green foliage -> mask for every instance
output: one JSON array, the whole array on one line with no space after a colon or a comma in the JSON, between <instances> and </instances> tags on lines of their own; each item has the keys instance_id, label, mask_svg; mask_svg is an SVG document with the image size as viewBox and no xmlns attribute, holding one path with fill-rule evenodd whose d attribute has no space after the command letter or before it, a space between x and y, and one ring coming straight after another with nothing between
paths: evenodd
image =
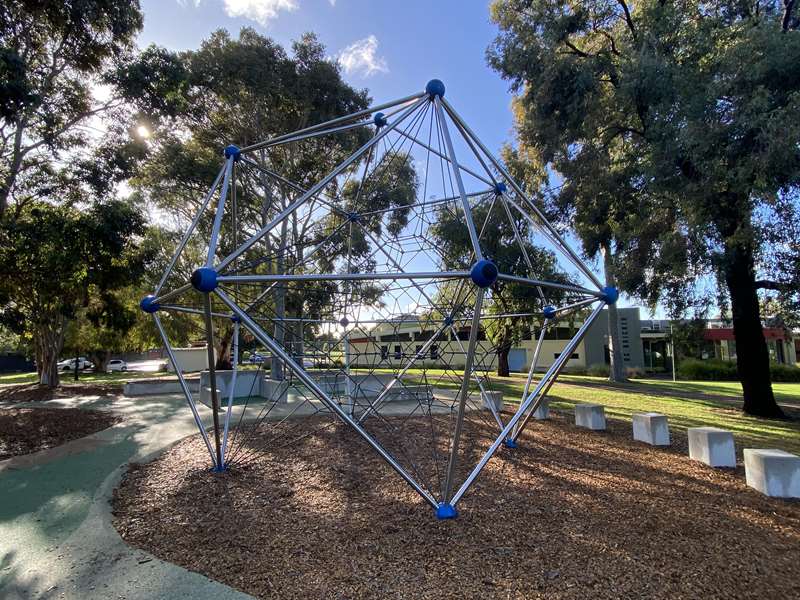
<instances>
[{"instance_id":1,"label":"green foliage","mask_svg":"<svg viewBox=\"0 0 800 600\"><path fill-rule=\"evenodd\" d=\"M736 381L738 377L736 363L732 362L713 359L708 360L684 359L678 364L677 374L680 379L687 380L714 381ZM771 379L775 382L800 382L800 368L779 364L770 364Z\"/></svg>"},{"instance_id":2,"label":"green foliage","mask_svg":"<svg viewBox=\"0 0 800 600\"><path fill-rule=\"evenodd\" d=\"M18 211L26 204L41 199L75 200L80 198L82 160L64 160L64 152L81 152L89 143L84 125L92 116L107 112L114 104L114 100L99 102L93 98L92 89L101 73L110 63L131 50L134 38L142 26L142 16L138 2L119 0L70 0L58 2L36 2L21 0L9 0L0 5L0 218L11 201Z\"/></svg>"},{"instance_id":3,"label":"green foliage","mask_svg":"<svg viewBox=\"0 0 800 600\"><path fill-rule=\"evenodd\" d=\"M608 378L610 371L610 367L605 364L593 364L587 369L587 373L589 376L598 377Z\"/></svg>"}]
</instances>

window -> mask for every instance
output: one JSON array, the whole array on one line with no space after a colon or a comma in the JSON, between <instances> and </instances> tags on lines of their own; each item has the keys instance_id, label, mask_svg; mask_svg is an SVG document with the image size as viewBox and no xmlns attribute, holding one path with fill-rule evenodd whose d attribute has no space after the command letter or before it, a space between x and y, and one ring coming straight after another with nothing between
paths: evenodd
<instances>
[{"instance_id":1,"label":"window","mask_svg":"<svg viewBox=\"0 0 800 600\"><path fill-rule=\"evenodd\" d=\"M423 348L423 345L416 345L415 352L415 356L419 355ZM420 358L422 358L421 356Z\"/></svg>"},{"instance_id":2,"label":"window","mask_svg":"<svg viewBox=\"0 0 800 600\"><path fill-rule=\"evenodd\" d=\"M579 359L579 354L577 353L573 353L570 358L570 360L575 359ZM561 353L554 353L554 359L558 359Z\"/></svg>"},{"instance_id":3,"label":"window","mask_svg":"<svg viewBox=\"0 0 800 600\"><path fill-rule=\"evenodd\" d=\"M440 357L439 356L438 346L434 344L430 348L430 356L432 360L436 360Z\"/></svg>"},{"instance_id":4,"label":"window","mask_svg":"<svg viewBox=\"0 0 800 600\"><path fill-rule=\"evenodd\" d=\"M388 359L389 355L389 350L388 346L381 346L380 352L381 360L385 360Z\"/></svg>"},{"instance_id":5,"label":"window","mask_svg":"<svg viewBox=\"0 0 800 600\"><path fill-rule=\"evenodd\" d=\"M397 359L401 359L402 357L402 349L401 345L395 345L394 348L394 358Z\"/></svg>"},{"instance_id":6,"label":"window","mask_svg":"<svg viewBox=\"0 0 800 600\"><path fill-rule=\"evenodd\" d=\"M430 339L433 335L433 331L431 330L426 331L414 332L414 341L426 341Z\"/></svg>"}]
</instances>

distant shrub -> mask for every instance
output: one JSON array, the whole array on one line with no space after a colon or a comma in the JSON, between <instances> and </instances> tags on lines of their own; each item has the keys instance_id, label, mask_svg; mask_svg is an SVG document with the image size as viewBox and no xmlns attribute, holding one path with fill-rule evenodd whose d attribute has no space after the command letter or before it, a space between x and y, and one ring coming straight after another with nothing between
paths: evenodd
<instances>
[{"instance_id":1,"label":"distant shrub","mask_svg":"<svg viewBox=\"0 0 800 600\"><path fill-rule=\"evenodd\" d=\"M610 374L610 366L603 364L592 364L587 370L587 374L591 376L598 377L608 377Z\"/></svg>"},{"instance_id":2,"label":"distant shrub","mask_svg":"<svg viewBox=\"0 0 800 600\"><path fill-rule=\"evenodd\" d=\"M566 367L563 372L573 375L584 376L588 374L587 369L583 367Z\"/></svg>"},{"instance_id":3,"label":"distant shrub","mask_svg":"<svg viewBox=\"0 0 800 600\"><path fill-rule=\"evenodd\" d=\"M625 373L627 378L639 378L644 376L644 370L638 367L625 367Z\"/></svg>"},{"instance_id":4,"label":"distant shrub","mask_svg":"<svg viewBox=\"0 0 800 600\"><path fill-rule=\"evenodd\" d=\"M800 382L800 368L788 365L775 364L770 367L772 382Z\"/></svg>"},{"instance_id":5,"label":"distant shrub","mask_svg":"<svg viewBox=\"0 0 800 600\"><path fill-rule=\"evenodd\" d=\"M735 362L722 361L714 359L703 360L688 358L681 360L677 368L677 377L684 380L696 380L719 381L737 380L738 376Z\"/></svg>"}]
</instances>

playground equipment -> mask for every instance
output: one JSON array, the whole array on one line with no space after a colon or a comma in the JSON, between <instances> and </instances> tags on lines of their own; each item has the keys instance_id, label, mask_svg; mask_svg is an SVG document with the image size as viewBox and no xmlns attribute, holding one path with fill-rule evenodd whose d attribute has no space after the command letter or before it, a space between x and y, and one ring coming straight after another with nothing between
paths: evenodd
<instances>
[{"instance_id":1,"label":"playground equipment","mask_svg":"<svg viewBox=\"0 0 800 600\"><path fill-rule=\"evenodd\" d=\"M154 292L141 301L141 309L152 315L171 360L174 354L161 315L191 314L203 319L208 348L208 372L202 379L200 396L213 410L213 431L206 431L182 372L175 366L179 381L216 471L248 463L277 444L298 444L337 420L351 428L443 519L457 516L456 506L500 447L512 451L536 410L606 304L617 302L617 290L604 286L448 102L443 82L434 79L419 93L241 148L232 145L224 148L224 163ZM534 330L524 392L512 412L502 412L502 397L491 374L499 355L491 333L508 320L530 324ZM548 332L569 318L583 321L559 352L547 361L541 350ZM269 352L256 371L242 371L238 346L246 334ZM558 281L541 279L532 248L544 249L564 274ZM338 164L320 175L303 158L321 149ZM529 299L526 310L503 311L502 294L512 288ZM232 349L233 367L223 374L215 370L215 345ZM468 251L455 252L445 237L460 238ZM459 231L439 232L444 221L458 224ZM520 260L509 264L504 247ZM507 238L498 244L499 222Z\"/></svg>"}]
</instances>

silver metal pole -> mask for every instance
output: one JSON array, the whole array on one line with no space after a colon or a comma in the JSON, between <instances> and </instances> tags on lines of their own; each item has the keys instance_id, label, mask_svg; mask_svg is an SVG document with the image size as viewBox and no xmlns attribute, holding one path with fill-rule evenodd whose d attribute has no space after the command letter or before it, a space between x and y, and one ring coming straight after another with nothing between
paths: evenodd
<instances>
[{"instance_id":1,"label":"silver metal pole","mask_svg":"<svg viewBox=\"0 0 800 600\"><path fill-rule=\"evenodd\" d=\"M554 227L549 222L534 204L530 200L514 179L510 176L502 164L487 148L457 113L447 100L442 97L441 103L448 113L473 140L503 177L521 198L525 198L532 209L542 221L544 225L557 240L566 252L577 262L576 266L600 289L603 287L601 283L584 262L578 256L565 241Z\"/></svg>"},{"instance_id":2,"label":"silver metal pole","mask_svg":"<svg viewBox=\"0 0 800 600\"><path fill-rule=\"evenodd\" d=\"M477 232L472 217L471 211L461 176L459 164L457 160L448 129L444 112L442 108L441 101L439 96L434 96L434 104L439 116L439 125L443 135L450 159L453 166L452 170L461 198L467 226L477 261L483 260L483 255L481 249Z\"/></svg>"},{"instance_id":3,"label":"silver metal pole","mask_svg":"<svg viewBox=\"0 0 800 600\"><path fill-rule=\"evenodd\" d=\"M424 97L427 98L426 94L422 92L399 99L368 108L351 114L336 118L287 134L242 148L241 152L249 152L281 143L293 135L300 134L326 127L339 123L369 115L375 112L417 100Z\"/></svg>"},{"instance_id":4,"label":"silver metal pole","mask_svg":"<svg viewBox=\"0 0 800 600\"><path fill-rule=\"evenodd\" d=\"M238 369L239 341L239 333L240 325L238 321L234 321L234 326L232 347L233 357L232 365L231 386L229 394L227 408L225 417L221 457L223 466L225 463L225 458L228 441L230 420L232 413L232 408L235 395L236 382Z\"/></svg>"},{"instance_id":5,"label":"silver metal pole","mask_svg":"<svg viewBox=\"0 0 800 600\"><path fill-rule=\"evenodd\" d=\"M152 302L160 304L167 301L179 296L185 292L193 289L193 286L189 283L190 284L185 284L161 296L159 296Z\"/></svg>"},{"instance_id":6,"label":"silver metal pole","mask_svg":"<svg viewBox=\"0 0 800 600\"><path fill-rule=\"evenodd\" d=\"M561 363L568 360L575 348L591 325L602 312L604 304L600 304L592 313L559 357L550 368L542 380L507 424L503 430L490 447L453 497L450 503L454 506L469 488L502 443L506 439L522 416L531 406L534 412L538 407L538 403L534 403L540 390L546 383L551 373L557 371Z\"/></svg>"},{"instance_id":7,"label":"silver metal pole","mask_svg":"<svg viewBox=\"0 0 800 600\"><path fill-rule=\"evenodd\" d=\"M465 359L465 369L460 391L459 406L454 429L453 438L447 470L443 499L444 504L452 504L450 497L458 461L458 454L468 391L469 383L480 324L480 318L485 289L479 288L476 295L476 299L467 352Z\"/></svg>"},{"instance_id":8,"label":"silver metal pole","mask_svg":"<svg viewBox=\"0 0 800 600\"><path fill-rule=\"evenodd\" d=\"M194 418L197 427L200 432L208 451L213 465L217 465L216 458L204 426L198 412L191 392L183 376L180 366L177 361L170 345L165 331L157 314L153 313L153 318L163 343L178 379L180 385Z\"/></svg>"},{"instance_id":9,"label":"silver metal pole","mask_svg":"<svg viewBox=\"0 0 800 600\"><path fill-rule=\"evenodd\" d=\"M213 420L216 454L217 459L216 464L218 470L224 469L224 463L222 459L219 420L219 401L216 384L216 376L215 357L213 325L211 313L211 308L210 293L203 294L205 309L205 318L208 364L209 378L212 406Z\"/></svg>"},{"instance_id":10,"label":"silver metal pole","mask_svg":"<svg viewBox=\"0 0 800 600\"><path fill-rule=\"evenodd\" d=\"M426 500L434 509L439 507L435 499L410 476L403 468L376 440L333 401L317 384L288 354L221 290L217 288L214 293L241 319L242 324L250 330L253 335L292 370L295 374L326 407L333 412L343 421L352 427L424 500Z\"/></svg>"},{"instance_id":11,"label":"silver metal pole","mask_svg":"<svg viewBox=\"0 0 800 600\"><path fill-rule=\"evenodd\" d=\"M538 361L542 345L550 319L545 318L543 324L533 357L520 402L520 407L526 398L527 398L529 390ZM515 427L514 433L516 433L516 429Z\"/></svg>"},{"instance_id":12,"label":"silver metal pole","mask_svg":"<svg viewBox=\"0 0 800 600\"><path fill-rule=\"evenodd\" d=\"M600 299L596 297L584 299L562 307L557 307L557 314L562 315L567 312L599 301Z\"/></svg>"},{"instance_id":13,"label":"silver metal pole","mask_svg":"<svg viewBox=\"0 0 800 600\"><path fill-rule=\"evenodd\" d=\"M272 220L231 254L220 262L216 269L220 271L236 258L245 252L311 197L317 194L336 178L340 173L354 162L365 152L379 141L428 100L424 97L413 104L403 112L393 124L389 124L349 157L332 170L328 175L284 209Z\"/></svg>"},{"instance_id":14,"label":"silver metal pole","mask_svg":"<svg viewBox=\"0 0 800 600\"><path fill-rule=\"evenodd\" d=\"M516 276L500 273L497 277L498 279L516 283L527 284L533 286L539 286L547 288L557 289L595 296L601 299L605 294L600 291L595 291L578 286L540 280Z\"/></svg>"},{"instance_id":15,"label":"silver metal pole","mask_svg":"<svg viewBox=\"0 0 800 600\"><path fill-rule=\"evenodd\" d=\"M671 345L672 378L673 382L676 382L676 357L675 353L674 332L673 325L670 321L670 347Z\"/></svg>"},{"instance_id":16,"label":"silver metal pole","mask_svg":"<svg viewBox=\"0 0 800 600\"><path fill-rule=\"evenodd\" d=\"M226 170L227 164L224 164L220 170L209 191L206 195L199 209L189 227L182 238L170 262L153 294L155 297L159 294L184 248L203 214L207 208L210 201Z\"/></svg>"},{"instance_id":17,"label":"silver metal pole","mask_svg":"<svg viewBox=\"0 0 800 600\"><path fill-rule=\"evenodd\" d=\"M263 275L224 275L217 278L219 283L248 283L284 281L324 281L328 280L343 281L366 280L385 280L426 279L430 280L443 279L460 279L470 277L469 271L451 271L449 272L423 272L407 273L403 272L387 273L355 273L291 274L281 275L277 274Z\"/></svg>"},{"instance_id":18,"label":"silver metal pole","mask_svg":"<svg viewBox=\"0 0 800 600\"><path fill-rule=\"evenodd\" d=\"M212 228L211 237L209 243L208 255L206 265L208 268L212 266L218 243L218 239L221 227L222 219L233 167L234 158L232 155L227 161L226 169L219 200Z\"/></svg>"},{"instance_id":19,"label":"silver metal pole","mask_svg":"<svg viewBox=\"0 0 800 600\"><path fill-rule=\"evenodd\" d=\"M166 304L159 304L161 310L167 311L172 311L188 313L192 314L205 315L205 311L204 310L188 307L184 307L176 305ZM225 318L229 318L232 316L229 314L215 312L212 312L212 316Z\"/></svg>"}]
</instances>

